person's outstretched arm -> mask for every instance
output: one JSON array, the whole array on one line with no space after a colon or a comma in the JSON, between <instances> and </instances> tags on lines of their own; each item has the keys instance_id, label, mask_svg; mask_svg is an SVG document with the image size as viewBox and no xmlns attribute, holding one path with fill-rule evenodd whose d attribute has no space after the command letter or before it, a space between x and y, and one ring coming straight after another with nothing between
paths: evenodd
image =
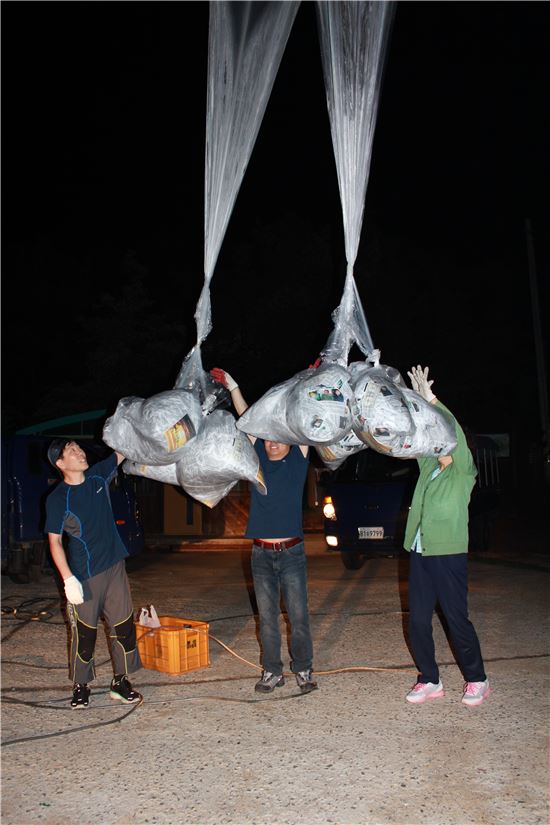
<instances>
[{"instance_id":1,"label":"person's outstretched arm","mask_svg":"<svg viewBox=\"0 0 550 825\"><path fill-rule=\"evenodd\" d=\"M214 368L210 370L210 374L214 380L222 384L230 393L233 405L239 417L248 409L248 405L243 396L237 383L230 374L220 368ZM253 445L256 440L255 436L248 435L248 436Z\"/></svg>"}]
</instances>

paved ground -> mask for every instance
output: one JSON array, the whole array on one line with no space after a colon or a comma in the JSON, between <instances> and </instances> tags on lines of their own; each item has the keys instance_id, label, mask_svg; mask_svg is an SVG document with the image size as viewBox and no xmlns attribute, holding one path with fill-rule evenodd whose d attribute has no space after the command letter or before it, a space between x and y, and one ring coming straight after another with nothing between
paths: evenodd
<instances>
[{"instance_id":1,"label":"paved ground","mask_svg":"<svg viewBox=\"0 0 550 825\"><path fill-rule=\"evenodd\" d=\"M168 825L418 825L548 825L549 815L548 694L549 555L544 536L532 533L520 542L504 524L496 551L470 560L470 605L495 693L481 708L469 709L460 704L462 681L439 621L434 626L446 697L417 708L403 700L416 675L403 633L407 614L406 559L371 560L359 571L346 571L319 536L307 536L311 612L320 690L301 697L292 679L272 696L258 697L252 690L260 665L246 542L234 541L226 548L210 544L176 553L148 552L128 564L136 608L152 601L162 614L210 622L210 666L178 677L143 669L135 678L145 703L131 710L107 698L111 673L106 642L100 633L92 701L88 710L71 711L66 667L67 637L53 576L22 587L3 577L2 825L27 825L160 823Z\"/></svg>"}]
</instances>

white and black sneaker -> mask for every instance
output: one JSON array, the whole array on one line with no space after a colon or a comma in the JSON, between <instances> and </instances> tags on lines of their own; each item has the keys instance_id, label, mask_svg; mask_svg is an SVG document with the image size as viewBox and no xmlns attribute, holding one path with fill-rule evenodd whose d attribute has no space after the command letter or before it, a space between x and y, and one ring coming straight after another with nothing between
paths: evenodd
<instances>
[{"instance_id":1,"label":"white and black sneaker","mask_svg":"<svg viewBox=\"0 0 550 825\"><path fill-rule=\"evenodd\" d=\"M121 675L123 676L113 678L110 688L110 698L118 700L124 703L134 703L138 701L142 698L141 694L134 690L133 689L126 675Z\"/></svg>"},{"instance_id":2,"label":"white and black sneaker","mask_svg":"<svg viewBox=\"0 0 550 825\"><path fill-rule=\"evenodd\" d=\"M71 701L71 707L75 709L88 707L89 701L90 691L86 683L81 684L76 682L73 686L73 695Z\"/></svg>"},{"instance_id":3,"label":"white and black sneaker","mask_svg":"<svg viewBox=\"0 0 550 825\"><path fill-rule=\"evenodd\" d=\"M262 692L266 693L271 692L277 687L281 687L284 685L285 681L283 674L274 674L268 671L263 671L261 678L255 685L255 692Z\"/></svg>"},{"instance_id":4,"label":"white and black sneaker","mask_svg":"<svg viewBox=\"0 0 550 825\"><path fill-rule=\"evenodd\" d=\"M301 692L304 693L308 693L318 688L318 684L313 678L311 669L301 671L295 674L296 680Z\"/></svg>"}]
</instances>

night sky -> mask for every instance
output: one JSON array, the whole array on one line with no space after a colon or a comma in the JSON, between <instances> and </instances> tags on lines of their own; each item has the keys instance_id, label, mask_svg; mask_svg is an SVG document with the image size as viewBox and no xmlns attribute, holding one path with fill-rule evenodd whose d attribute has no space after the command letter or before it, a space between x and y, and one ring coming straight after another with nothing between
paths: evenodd
<instances>
[{"instance_id":1,"label":"night sky","mask_svg":"<svg viewBox=\"0 0 550 825\"><path fill-rule=\"evenodd\" d=\"M8 2L2 2L3 342L3 431L55 417L113 406L124 394L146 396L172 387L184 357L195 343L194 313L204 278L204 159L208 21L208 2ZM520 432L539 442L540 424L525 220L532 225L543 327L548 324L550 88L550 16L548 4L524 2L400 2L397 7L387 57L355 275L375 345L382 349L382 361L405 372L414 363L429 364L437 393L463 423L482 432ZM212 283L213 329L202 349L204 367L223 366L236 378L249 402L314 361L332 330L331 312L340 301L345 275L343 224L324 88L314 3L301 4L224 241Z\"/></svg>"}]
</instances>

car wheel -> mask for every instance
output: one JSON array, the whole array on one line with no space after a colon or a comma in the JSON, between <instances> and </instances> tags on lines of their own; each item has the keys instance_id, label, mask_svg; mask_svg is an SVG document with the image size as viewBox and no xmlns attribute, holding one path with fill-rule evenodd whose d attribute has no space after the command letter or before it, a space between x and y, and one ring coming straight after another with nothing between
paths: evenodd
<instances>
[{"instance_id":1,"label":"car wheel","mask_svg":"<svg viewBox=\"0 0 550 825\"><path fill-rule=\"evenodd\" d=\"M365 558L362 554L357 551L349 550L341 550L341 557L343 564L346 569L352 570L356 570L361 568L364 562Z\"/></svg>"}]
</instances>

